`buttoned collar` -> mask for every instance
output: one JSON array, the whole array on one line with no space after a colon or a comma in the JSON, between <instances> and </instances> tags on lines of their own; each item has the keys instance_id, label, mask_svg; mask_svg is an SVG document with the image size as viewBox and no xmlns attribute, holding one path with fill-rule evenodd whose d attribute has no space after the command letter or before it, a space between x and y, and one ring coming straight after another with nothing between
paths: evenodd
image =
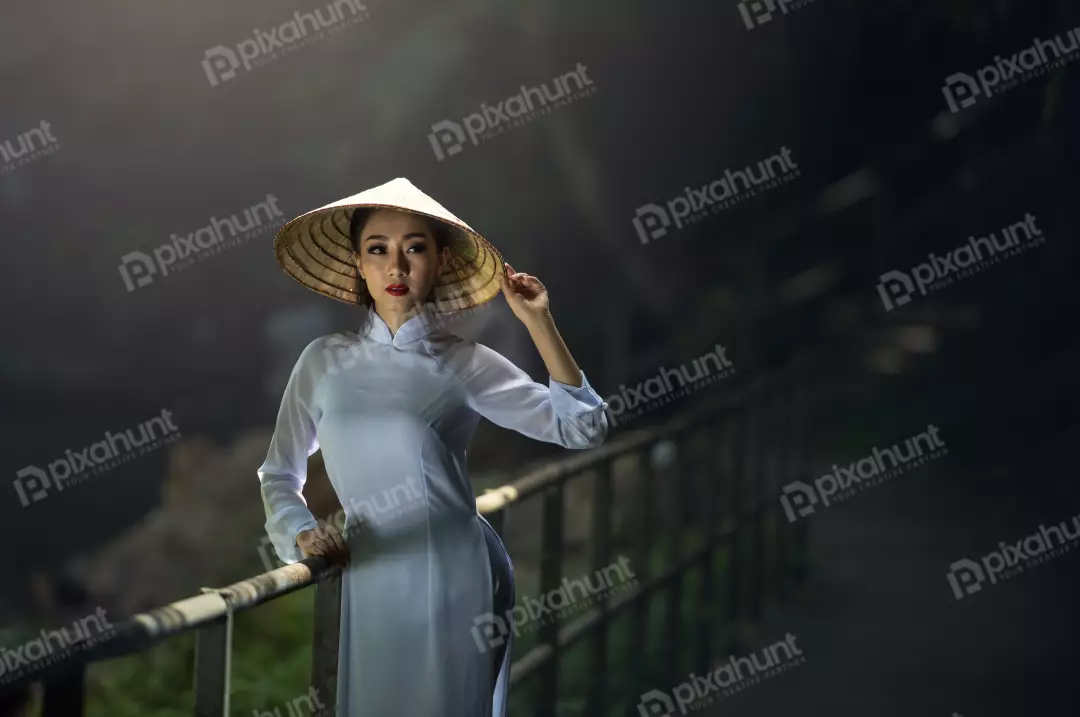
<instances>
[{"instance_id":1,"label":"buttoned collar","mask_svg":"<svg viewBox=\"0 0 1080 717\"><path fill-rule=\"evenodd\" d=\"M365 317L361 322L359 332L361 336L383 344L391 345L399 348L423 339L434 331L438 325L434 311L429 307L425 307L421 312L405 321L396 333L392 335L388 326L373 308L364 310Z\"/></svg>"}]
</instances>

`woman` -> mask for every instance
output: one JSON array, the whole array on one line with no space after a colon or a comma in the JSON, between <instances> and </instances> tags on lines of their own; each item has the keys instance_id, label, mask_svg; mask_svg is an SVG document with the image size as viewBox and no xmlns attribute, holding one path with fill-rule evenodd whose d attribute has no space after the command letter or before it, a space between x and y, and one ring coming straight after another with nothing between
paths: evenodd
<instances>
[{"instance_id":1,"label":"woman","mask_svg":"<svg viewBox=\"0 0 1080 717\"><path fill-rule=\"evenodd\" d=\"M281 229L274 244L279 263L293 278L324 295L364 307L360 330L317 338L304 349L287 383L268 456L259 473L268 518L265 526L282 561L293 562L314 554L344 563L337 705L340 717L504 717L509 675L510 636L492 635L492 616L504 615L513 604L512 567L501 540L478 512L466 471L466 450L481 416L528 436L576 449L600 445L607 434L606 405L589 385L554 327L544 286L534 277L513 272L490 243L406 180L401 178L293 219ZM443 320L495 298L501 292L529 332L551 376L549 387L537 383L496 351L441 331ZM344 534L315 520L301 495L308 457L321 447L328 474L346 515Z\"/></svg>"}]
</instances>

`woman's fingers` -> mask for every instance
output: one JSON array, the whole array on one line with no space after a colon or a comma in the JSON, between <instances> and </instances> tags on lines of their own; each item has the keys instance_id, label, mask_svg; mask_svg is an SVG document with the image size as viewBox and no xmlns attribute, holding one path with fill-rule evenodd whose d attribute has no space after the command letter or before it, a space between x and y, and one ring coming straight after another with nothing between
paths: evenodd
<instances>
[{"instance_id":1,"label":"woman's fingers","mask_svg":"<svg viewBox=\"0 0 1080 717\"><path fill-rule=\"evenodd\" d=\"M348 552L347 545L337 528L330 524L322 524L317 531L319 540L318 543L324 550L323 554L330 559L343 564L347 562Z\"/></svg>"},{"instance_id":2,"label":"woman's fingers","mask_svg":"<svg viewBox=\"0 0 1080 717\"><path fill-rule=\"evenodd\" d=\"M500 282L504 289L508 288L516 293L520 293L524 290L531 290L537 288L542 288L542 284L537 278L526 273L520 273L515 271L509 263L504 263L504 272L500 274Z\"/></svg>"},{"instance_id":3,"label":"woman's fingers","mask_svg":"<svg viewBox=\"0 0 1080 717\"><path fill-rule=\"evenodd\" d=\"M343 563L347 563L349 556L349 550L343 536L335 528L329 531L329 540L332 546L332 550L335 557Z\"/></svg>"},{"instance_id":4,"label":"woman's fingers","mask_svg":"<svg viewBox=\"0 0 1080 717\"><path fill-rule=\"evenodd\" d=\"M299 532L295 540L296 545L304 556L312 555L314 535L313 529Z\"/></svg>"},{"instance_id":5,"label":"woman's fingers","mask_svg":"<svg viewBox=\"0 0 1080 717\"><path fill-rule=\"evenodd\" d=\"M347 565L349 553L348 547L343 537L333 525L320 525L319 527L303 532L297 537L297 544L301 549L305 557L312 556L319 556Z\"/></svg>"},{"instance_id":6,"label":"woman's fingers","mask_svg":"<svg viewBox=\"0 0 1080 717\"><path fill-rule=\"evenodd\" d=\"M345 541L337 527L332 525L326 525L323 531L323 539L327 547L327 552L330 557L343 565L348 562L349 556L349 546Z\"/></svg>"}]
</instances>

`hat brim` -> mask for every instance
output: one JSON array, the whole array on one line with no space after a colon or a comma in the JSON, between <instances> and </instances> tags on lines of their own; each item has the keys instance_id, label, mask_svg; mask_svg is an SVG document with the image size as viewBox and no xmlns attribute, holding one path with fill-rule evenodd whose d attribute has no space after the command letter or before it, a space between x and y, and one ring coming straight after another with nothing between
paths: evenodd
<instances>
[{"instance_id":1,"label":"hat brim","mask_svg":"<svg viewBox=\"0 0 1080 717\"><path fill-rule=\"evenodd\" d=\"M277 262L286 273L306 287L323 295L353 305L361 303L361 286L349 235L353 212L359 209L391 209L423 216L439 222L450 231L450 259L434 283L431 302L435 311L449 313L474 308L494 299L501 291L499 278L503 265L501 254L488 240L463 223L405 206L375 202L352 203L339 203L311 211L293 219L280 228L275 238L274 246Z\"/></svg>"}]
</instances>

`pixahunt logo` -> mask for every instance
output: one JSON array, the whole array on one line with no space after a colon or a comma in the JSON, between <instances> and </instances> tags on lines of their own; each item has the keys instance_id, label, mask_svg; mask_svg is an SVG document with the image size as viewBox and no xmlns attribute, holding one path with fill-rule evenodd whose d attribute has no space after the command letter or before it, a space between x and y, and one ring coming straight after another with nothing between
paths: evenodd
<instances>
[{"instance_id":1,"label":"pixahunt logo","mask_svg":"<svg viewBox=\"0 0 1080 717\"><path fill-rule=\"evenodd\" d=\"M442 120L433 124L428 139L438 161L442 161L461 152L467 142L473 146L501 135L510 130L549 114L554 110L585 98L595 93L596 89L593 82L586 74L587 67L579 62L575 69L556 77L548 83L531 86L522 85L517 93L492 105L481 103L479 110L463 117L460 121Z\"/></svg>"},{"instance_id":2,"label":"pixahunt logo","mask_svg":"<svg viewBox=\"0 0 1080 717\"><path fill-rule=\"evenodd\" d=\"M675 686L670 693L658 690L652 690L643 694L638 705L638 712L641 717L673 717L702 709L723 699L760 683L764 680L790 670L806 662L803 653L795 644L796 637L788 632L785 639L763 648L749 656L733 657L713 671L701 676L691 673L689 679Z\"/></svg>"},{"instance_id":3,"label":"pixahunt logo","mask_svg":"<svg viewBox=\"0 0 1080 717\"><path fill-rule=\"evenodd\" d=\"M5 174L40 158L54 153L60 146L58 141L51 131L51 125L48 121L42 120L40 126L21 133L14 140L9 139L0 144L0 174Z\"/></svg>"},{"instance_id":4,"label":"pixahunt logo","mask_svg":"<svg viewBox=\"0 0 1080 717\"><path fill-rule=\"evenodd\" d=\"M844 467L833 464L831 472L816 479L813 486L798 480L788 484L782 489L781 504L790 523L815 512L818 507L824 508L847 499L858 493L880 484L905 472L921 466L934 459L947 455L947 448L938 435L938 428L931 424L925 431L883 450L875 446L870 453Z\"/></svg>"},{"instance_id":5,"label":"pixahunt logo","mask_svg":"<svg viewBox=\"0 0 1080 717\"><path fill-rule=\"evenodd\" d=\"M252 31L253 37L244 40L231 47L219 45L207 50L201 64L211 87L215 87L236 77L241 67L246 71L271 63L280 57L322 40L328 36L367 19L367 7L359 0L335 0L324 7L307 13L294 12L292 18L266 31L257 28Z\"/></svg>"},{"instance_id":6,"label":"pixahunt logo","mask_svg":"<svg viewBox=\"0 0 1080 717\"><path fill-rule=\"evenodd\" d=\"M667 404L696 390L734 375L735 370L722 345L716 344L714 350L695 358L689 368L685 363L674 370L664 367L655 375L632 386L620 384L618 393L605 398L608 405L606 412L612 427L639 417L648 411Z\"/></svg>"},{"instance_id":7,"label":"pixahunt logo","mask_svg":"<svg viewBox=\"0 0 1080 717\"><path fill-rule=\"evenodd\" d=\"M121 434L106 431L104 439L87 446L76 452L66 449L63 456L47 463L47 471L32 464L18 470L13 484L23 507L44 499L53 491L58 493L91 477L102 474L152 451L174 442L181 437L179 429L171 420L172 412L163 408L160 416L144 421L138 425L138 437L131 428Z\"/></svg>"},{"instance_id":8,"label":"pixahunt logo","mask_svg":"<svg viewBox=\"0 0 1080 717\"><path fill-rule=\"evenodd\" d=\"M738 9L747 29L753 29L774 19L778 12L782 15L809 5L814 0L746 0L738 3Z\"/></svg>"},{"instance_id":9,"label":"pixahunt logo","mask_svg":"<svg viewBox=\"0 0 1080 717\"><path fill-rule=\"evenodd\" d=\"M792 159L790 149L782 147L780 152L758 162L756 168L752 165L740 170L725 169L723 176L696 188L684 186L683 194L667 201L662 205L647 203L636 208L632 223L642 244L662 237L669 233L673 222L677 230L700 222L709 217L769 190L791 181L799 176L799 169Z\"/></svg>"},{"instance_id":10,"label":"pixahunt logo","mask_svg":"<svg viewBox=\"0 0 1080 717\"><path fill-rule=\"evenodd\" d=\"M879 277L878 292L886 311L908 304L916 292L921 296L947 287L958 281L966 279L1007 259L1041 245L1046 241L1042 231L1035 225L1036 217L1028 212L1024 220L1003 228L999 237L997 231L978 238L971 236L967 243L941 256L931 253L926 261L915 266L906 272L895 270L884 273Z\"/></svg>"},{"instance_id":11,"label":"pixahunt logo","mask_svg":"<svg viewBox=\"0 0 1080 717\"><path fill-rule=\"evenodd\" d=\"M305 715L313 715L320 714L326 707L319 697L319 691L311 685L305 695L295 698L284 704L288 713L281 712L281 706L275 706L273 710L263 712L257 709L253 709L253 717L301 717Z\"/></svg>"},{"instance_id":12,"label":"pixahunt logo","mask_svg":"<svg viewBox=\"0 0 1080 717\"><path fill-rule=\"evenodd\" d=\"M417 479L410 476L405 479L403 483L384 490L378 494L362 499L350 495L346 500L349 510L343 507L327 518L326 522L334 526L345 539L373 530L426 505L423 492ZM269 536L263 536L258 549L261 560L268 570L275 569L283 564L275 555L272 542Z\"/></svg>"},{"instance_id":13,"label":"pixahunt logo","mask_svg":"<svg viewBox=\"0 0 1080 717\"><path fill-rule=\"evenodd\" d=\"M993 584L1006 580L1073 550L1080 544L1080 514L1071 517L1072 534L1069 530L1069 519L1051 527L1040 524L1036 531L1012 544L998 542L999 549L982 556L977 562L966 558L951 563L947 579L955 597L959 600L981 590L987 581Z\"/></svg>"},{"instance_id":14,"label":"pixahunt logo","mask_svg":"<svg viewBox=\"0 0 1080 717\"><path fill-rule=\"evenodd\" d=\"M105 616L105 609L98 607L95 615L88 616L74 622L70 630L67 626L53 631L40 630L40 637L26 642L14 648L0 647L0 684L4 684L17 680L27 671L37 667L50 665L60 661L79 651L93 646L115 635L115 628Z\"/></svg>"},{"instance_id":15,"label":"pixahunt logo","mask_svg":"<svg viewBox=\"0 0 1080 717\"><path fill-rule=\"evenodd\" d=\"M284 215L277 205L277 197L267 193L265 202L259 202L245 209L241 218L234 214L227 218L210 217L209 223L184 235L170 234L170 241L152 250L153 258L142 251L134 251L124 255L118 268L126 289L130 293L151 283L157 274L163 277L171 273L178 273L209 257L220 254L268 231L276 229L282 225Z\"/></svg>"},{"instance_id":16,"label":"pixahunt logo","mask_svg":"<svg viewBox=\"0 0 1080 717\"><path fill-rule=\"evenodd\" d=\"M988 98L1005 92L1023 83L1061 67L1080 56L1080 28L1075 28L1048 40L1036 38L1030 46L1008 58L995 55L994 62L976 71L975 77L963 72L953 74L947 77L942 90L952 113L957 113L974 105L981 98Z\"/></svg>"},{"instance_id":17,"label":"pixahunt logo","mask_svg":"<svg viewBox=\"0 0 1080 717\"><path fill-rule=\"evenodd\" d=\"M524 598L524 605L515 605L503 615L488 613L476 617L471 631L477 647L483 652L504 645L511 632L516 637L547 622L565 618L586 608L600 596L609 597L637 586L637 577L630 569L627 558L621 556L616 563L596 571L593 576L574 580L564 578L560 587L549 591L538 598L528 596Z\"/></svg>"}]
</instances>

